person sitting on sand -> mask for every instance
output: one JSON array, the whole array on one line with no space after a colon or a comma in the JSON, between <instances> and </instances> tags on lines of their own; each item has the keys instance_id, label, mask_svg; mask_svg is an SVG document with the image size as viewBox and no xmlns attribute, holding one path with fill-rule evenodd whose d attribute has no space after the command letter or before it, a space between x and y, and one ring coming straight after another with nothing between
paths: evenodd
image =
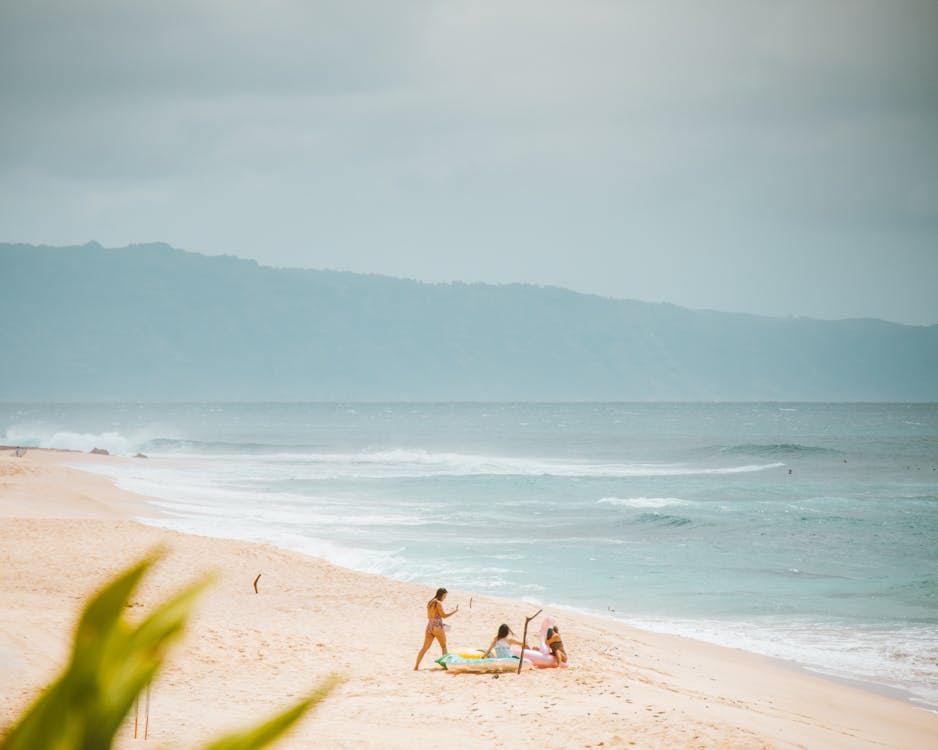
<instances>
[{"instance_id":1,"label":"person sitting on sand","mask_svg":"<svg viewBox=\"0 0 938 750\"><path fill-rule=\"evenodd\" d=\"M560 635L558 626L554 625L552 628L548 628L547 633L546 643L551 652L560 664L567 662L567 655L562 641Z\"/></svg>"},{"instance_id":2,"label":"person sitting on sand","mask_svg":"<svg viewBox=\"0 0 938 750\"><path fill-rule=\"evenodd\" d=\"M434 638L439 642L443 654L447 654L447 646L443 619L450 617L458 611L459 605L449 612L445 612L442 603L448 593L445 588L439 588L434 597L427 604L427 615L428 621L426 626L424 643L417 656L414 671L418 670L422 659L432 643Z\"/></svg>"},{"instance_id":3,"label":"person sitting on sand","mask_svg":"<svg viewBox=\"0 0 938 750\"><path fill-rule=\"evenodd\" d=\"M498 629L497 633L482 658L489 658L493 651L495 658L508 658L512 656L510 646L514 645L525 648L529 648L523 642L509 637L509 635L514 635L507 624L501 624Z\"/></svg>"}]
</instances>

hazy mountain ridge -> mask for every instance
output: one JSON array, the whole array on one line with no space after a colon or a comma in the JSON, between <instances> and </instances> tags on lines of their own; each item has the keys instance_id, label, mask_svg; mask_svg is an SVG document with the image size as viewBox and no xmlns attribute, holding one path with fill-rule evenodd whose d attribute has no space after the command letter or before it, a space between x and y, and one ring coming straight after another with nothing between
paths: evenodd
<instances>
[{"instance_id":1,"label":"hazy mountain ridge","mask_svg":"<svg viewBox=\"0 0 938 750\"><path fill-rule=\"evenodd\" d=\"M67 248L0 244L0 343L4 361L0 377L0 400L859 400L938 401L938 326L906 326L875 320L824 321L689 310L672 305L602 298L558 288L525 285L439 284L344 272L270 268L229 256L209 257L154 243L110 250L93 243Z\"/></svg>"}]
</instances>

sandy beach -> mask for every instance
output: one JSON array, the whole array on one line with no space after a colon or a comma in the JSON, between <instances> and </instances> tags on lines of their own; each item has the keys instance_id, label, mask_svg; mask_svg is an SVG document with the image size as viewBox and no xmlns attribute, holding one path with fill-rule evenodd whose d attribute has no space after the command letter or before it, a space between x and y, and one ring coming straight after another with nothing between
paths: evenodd
<instances>
[{"instance_id":1,"label":"sandy beach","mask_svg":"<svg viewBox=\"0 0 938 750\"><path fill-rule=\"evenodd\" d=\"M112 575L158 547L166 554L136 594L132 610L147 611L187 583L213 571L218 580L205 594L185 636L152 687L147 745L154 747L197 747L221 731L256 722L301 697L332 672L346 681L279 744L283 748L408 748L437 745L455 748L712 748L923 749L938 746L938 715L894 697L828 680L746 652L633 629L610 620L555 609L545 612L558 618L571 661L569 669L528 670L518 675L460 675L444 672L434 662L440 651L434 644L417 673L412 669L426 623L424 606L436 587L404 583L352 571L268 545L186 535L149 526L139 520L155 514L145 499L120 490L105 478L73 467L95 462L135 459L32 449L20 456L0 449L0 728L6 728L60 671L67 657L73 626L86 598ZM536 605L450 588L447 609L460 604L448 636L451 650L485 647L502 621L520 633L525 617L538 611ZM137 748L129 716L115 746Z\"/></svg>"}]
</instances>

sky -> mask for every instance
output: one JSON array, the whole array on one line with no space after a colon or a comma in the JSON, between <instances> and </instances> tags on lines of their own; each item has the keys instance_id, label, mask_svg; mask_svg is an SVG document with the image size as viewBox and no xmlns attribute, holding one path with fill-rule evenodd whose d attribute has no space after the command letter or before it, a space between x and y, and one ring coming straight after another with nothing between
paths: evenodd
<instances>
[{"instance_id":1,"label":"sky","mask_svg":"<svg viewBox=\"0 0 938 750\"><path fill-rule=\"evenodd\" d=\"M938 2L897 0L397 0L160 0L0 0L0 241L72 246L94 240L111 247L158 241L208 255L229 254L277 267L325 268L425 280L555 285L604 296L735 312L830 319L870 317L912 324L938 325Z\"/></svg>"}]
</instances>

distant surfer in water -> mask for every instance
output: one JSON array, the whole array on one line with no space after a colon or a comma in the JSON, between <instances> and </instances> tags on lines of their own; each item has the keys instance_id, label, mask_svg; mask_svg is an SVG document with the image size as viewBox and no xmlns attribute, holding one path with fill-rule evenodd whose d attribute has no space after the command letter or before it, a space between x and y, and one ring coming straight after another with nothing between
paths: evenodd
<instances>
[{"instance_id":1,"label":"distant surfer in water","mask_svg":"<svg viewBox=\"0 0 938 750\"><path fill-rule=\"evenodd\" d=\"M458 605L448 613L444 611L443 602L448 592L445 588L439 588L433 599L427 602L427 623L423 645L417 656L414 671L418 670L422 659L435 638L439 642L443 654L447 654L447 648L445 630L443 619L450 617L458 611Z\"/></svg>"}]
</instances>

